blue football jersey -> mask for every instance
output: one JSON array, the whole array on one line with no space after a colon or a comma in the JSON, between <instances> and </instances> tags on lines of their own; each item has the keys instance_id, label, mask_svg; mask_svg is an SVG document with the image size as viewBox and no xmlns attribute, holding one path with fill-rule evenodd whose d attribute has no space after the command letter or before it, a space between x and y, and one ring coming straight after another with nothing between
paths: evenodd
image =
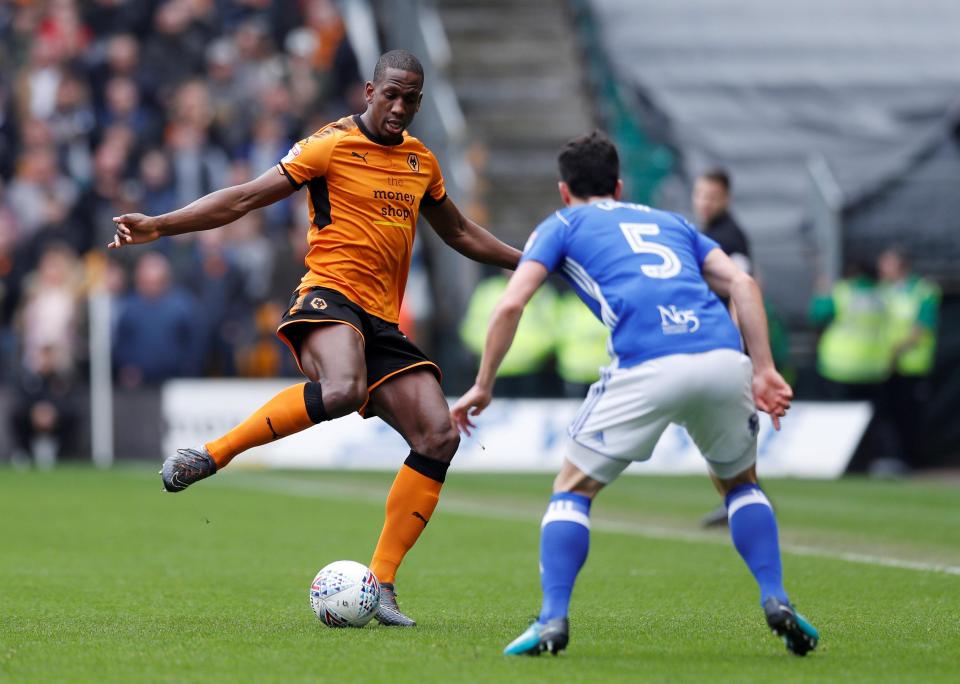
<instances>
[{"instance_id":1,"label":"blue football jersey","mask_svg":"<svg viewBox=\"0 0 960 684\"><path fill-rule=\"evenodd\" d=\"M590 309L611 331L611 351L616 365L626 368L665 355L703 352L721 348L742 350L740 335L726 308L702 277L702 265L705 258L718 244L705 236L680 216L641 205L608 200L565 208L543 221L529 238L521 261L536 260L552 272L560 272Z\"/></svg>"}]
</instances>

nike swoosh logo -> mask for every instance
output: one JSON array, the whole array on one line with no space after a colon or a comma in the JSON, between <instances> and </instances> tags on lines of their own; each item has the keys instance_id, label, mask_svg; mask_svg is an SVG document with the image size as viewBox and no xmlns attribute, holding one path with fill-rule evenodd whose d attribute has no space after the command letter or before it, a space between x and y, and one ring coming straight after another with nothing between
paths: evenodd
<instances>
[{"instance_id":1,"label":"nike swoosh logo","mask_svg":"<svg viewBox=\"0 0 960 684\"><path fill-rule=\"evenodd\" d=\"M415 517L423 521L425 527L427 525L429 521L423 516L418 512L415 511L411 514Z\"/></svg>"}]
</instances>

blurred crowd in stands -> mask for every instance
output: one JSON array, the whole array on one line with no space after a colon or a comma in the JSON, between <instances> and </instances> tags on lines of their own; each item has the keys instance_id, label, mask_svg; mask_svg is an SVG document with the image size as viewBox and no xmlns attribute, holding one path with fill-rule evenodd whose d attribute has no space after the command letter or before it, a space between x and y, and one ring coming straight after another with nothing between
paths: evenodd
<instances>
[{"instance_id":1,"label":"blurred crowd in stands","mask_svg":"<svg viewBox=\"0 0 960 684\"><path fill-rule=\"evenodd\" d=\"M153 215L176 209L215 189L246 181L274 165L298 138L341 116L364 109L362 78L335 2L331 0L16 0L0 3L0 379L16 395L9 414L17 449L41 461L66 447L77 421L78 382L85 380L88 359L86 294L93 288L105 289L112 303L112 363L116 386L132 389L180 376L296 376L294 361L273 333L303 270L306 192L254 213L222 229L165 240L144 248L105 251L114 233L112 217L133 211ZM817 367L828 384L820 394L873 401L898 431L892 458L910 460L932 371L939 293L933 285L912 275L901 251L881 257L879 282L870 266L823 290L811 309L811 323L824 328ZM499 395L582 395L606 362L606 330L568 290L545 287L532 302L500 373ZM721 168L699 177L692 198L695 222L746 270L752 271L748 239L729 212L731 181ZM474 293L459 330L463 347L480 355L488 318L507 282L506 274L492 272ZM775 361L793 381L786 328L768 306ZM407 317L400 326L414 337L418 327Z\"/></svg>"},{"instance_id":2,"label":"blurred crowd in stands","mask_svg":"<svg viewBox=\"0 0 960 684\"><path fill-rule=\"evenodd\" d=\"M307 221L304 192L223 229L159 242L155 246L107 253L103 248L113 235L112 217L129 211L155 215L180 207L215 189L250 179L274 165L298 138L335 118L363 109L362 80L336 4L331 0L16 0L0 3L0 378L17 391L18 447L28 450L36 435L62 435L71 421L71 389L86 367L86 294L95 278L102 278L112 298L114 370L118 385L133 388L170 377L197 374L270 376L297 371L285 349L274 339L273 328L302 273Z\"/></svg>"}]
</instances>

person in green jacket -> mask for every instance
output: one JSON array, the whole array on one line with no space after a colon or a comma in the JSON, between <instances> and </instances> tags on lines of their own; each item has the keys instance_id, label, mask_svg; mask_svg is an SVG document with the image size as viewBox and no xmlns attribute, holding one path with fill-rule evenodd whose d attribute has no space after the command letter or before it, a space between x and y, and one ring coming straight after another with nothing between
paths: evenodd
<instances>
[{"instance_id":1,"label":"person in green jacket","mask_svg":"<svg viewBox=\"0 0 960 684\"><path fill-rule=\"evenodd\" d=\"M548 284L539 290L526 309L518 327L515 341L499 369L497 376L499 389L506 396L541 396L549 394L552 374L547 372L555 347L556 313L556 293ZM459 330L461 340L465 347L478 357L482 356L488 323L495 307L507 286L508 276L502 273L498 273L481 281L473 292Z\"/></svg>"},{"instance_id":2,"label":"person in green jacket","mask_svg":"<svg viewBox=\"0 0 960 684\"><path fill-rule=\"evenodd\" d=\"M941 291L936 284L912 273L909 260L903 248L893 247L881 253L876 263L881 285L880 290L886 318L886 343L890 350L889 365L890 375L885 386L884 403L890 413L889 419L896 432L899 456L905 467L916 467L922 464L918 454L918 438L925 409L932 394L931 380L934 367Z\"/></svg>"}]
</instances>

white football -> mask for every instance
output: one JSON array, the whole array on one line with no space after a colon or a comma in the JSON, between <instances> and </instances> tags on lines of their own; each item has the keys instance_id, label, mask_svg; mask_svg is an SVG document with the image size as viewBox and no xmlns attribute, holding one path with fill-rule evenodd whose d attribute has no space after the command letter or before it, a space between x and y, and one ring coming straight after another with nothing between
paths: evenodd
<instances>
[{"instance_id":1,"label":"white football","mask_svg":"<svg viewBox=\"0 0 960 684\"><path fill-rule=\"evenodd\" d=\"M353 561L343 560L331 563L323 568L316 574L310 589L310 603L317 617L329 627L363 627L374 615L379 605L381 592L380 585L375 575L367 566Z\"/></svg>"}]
</instances>

